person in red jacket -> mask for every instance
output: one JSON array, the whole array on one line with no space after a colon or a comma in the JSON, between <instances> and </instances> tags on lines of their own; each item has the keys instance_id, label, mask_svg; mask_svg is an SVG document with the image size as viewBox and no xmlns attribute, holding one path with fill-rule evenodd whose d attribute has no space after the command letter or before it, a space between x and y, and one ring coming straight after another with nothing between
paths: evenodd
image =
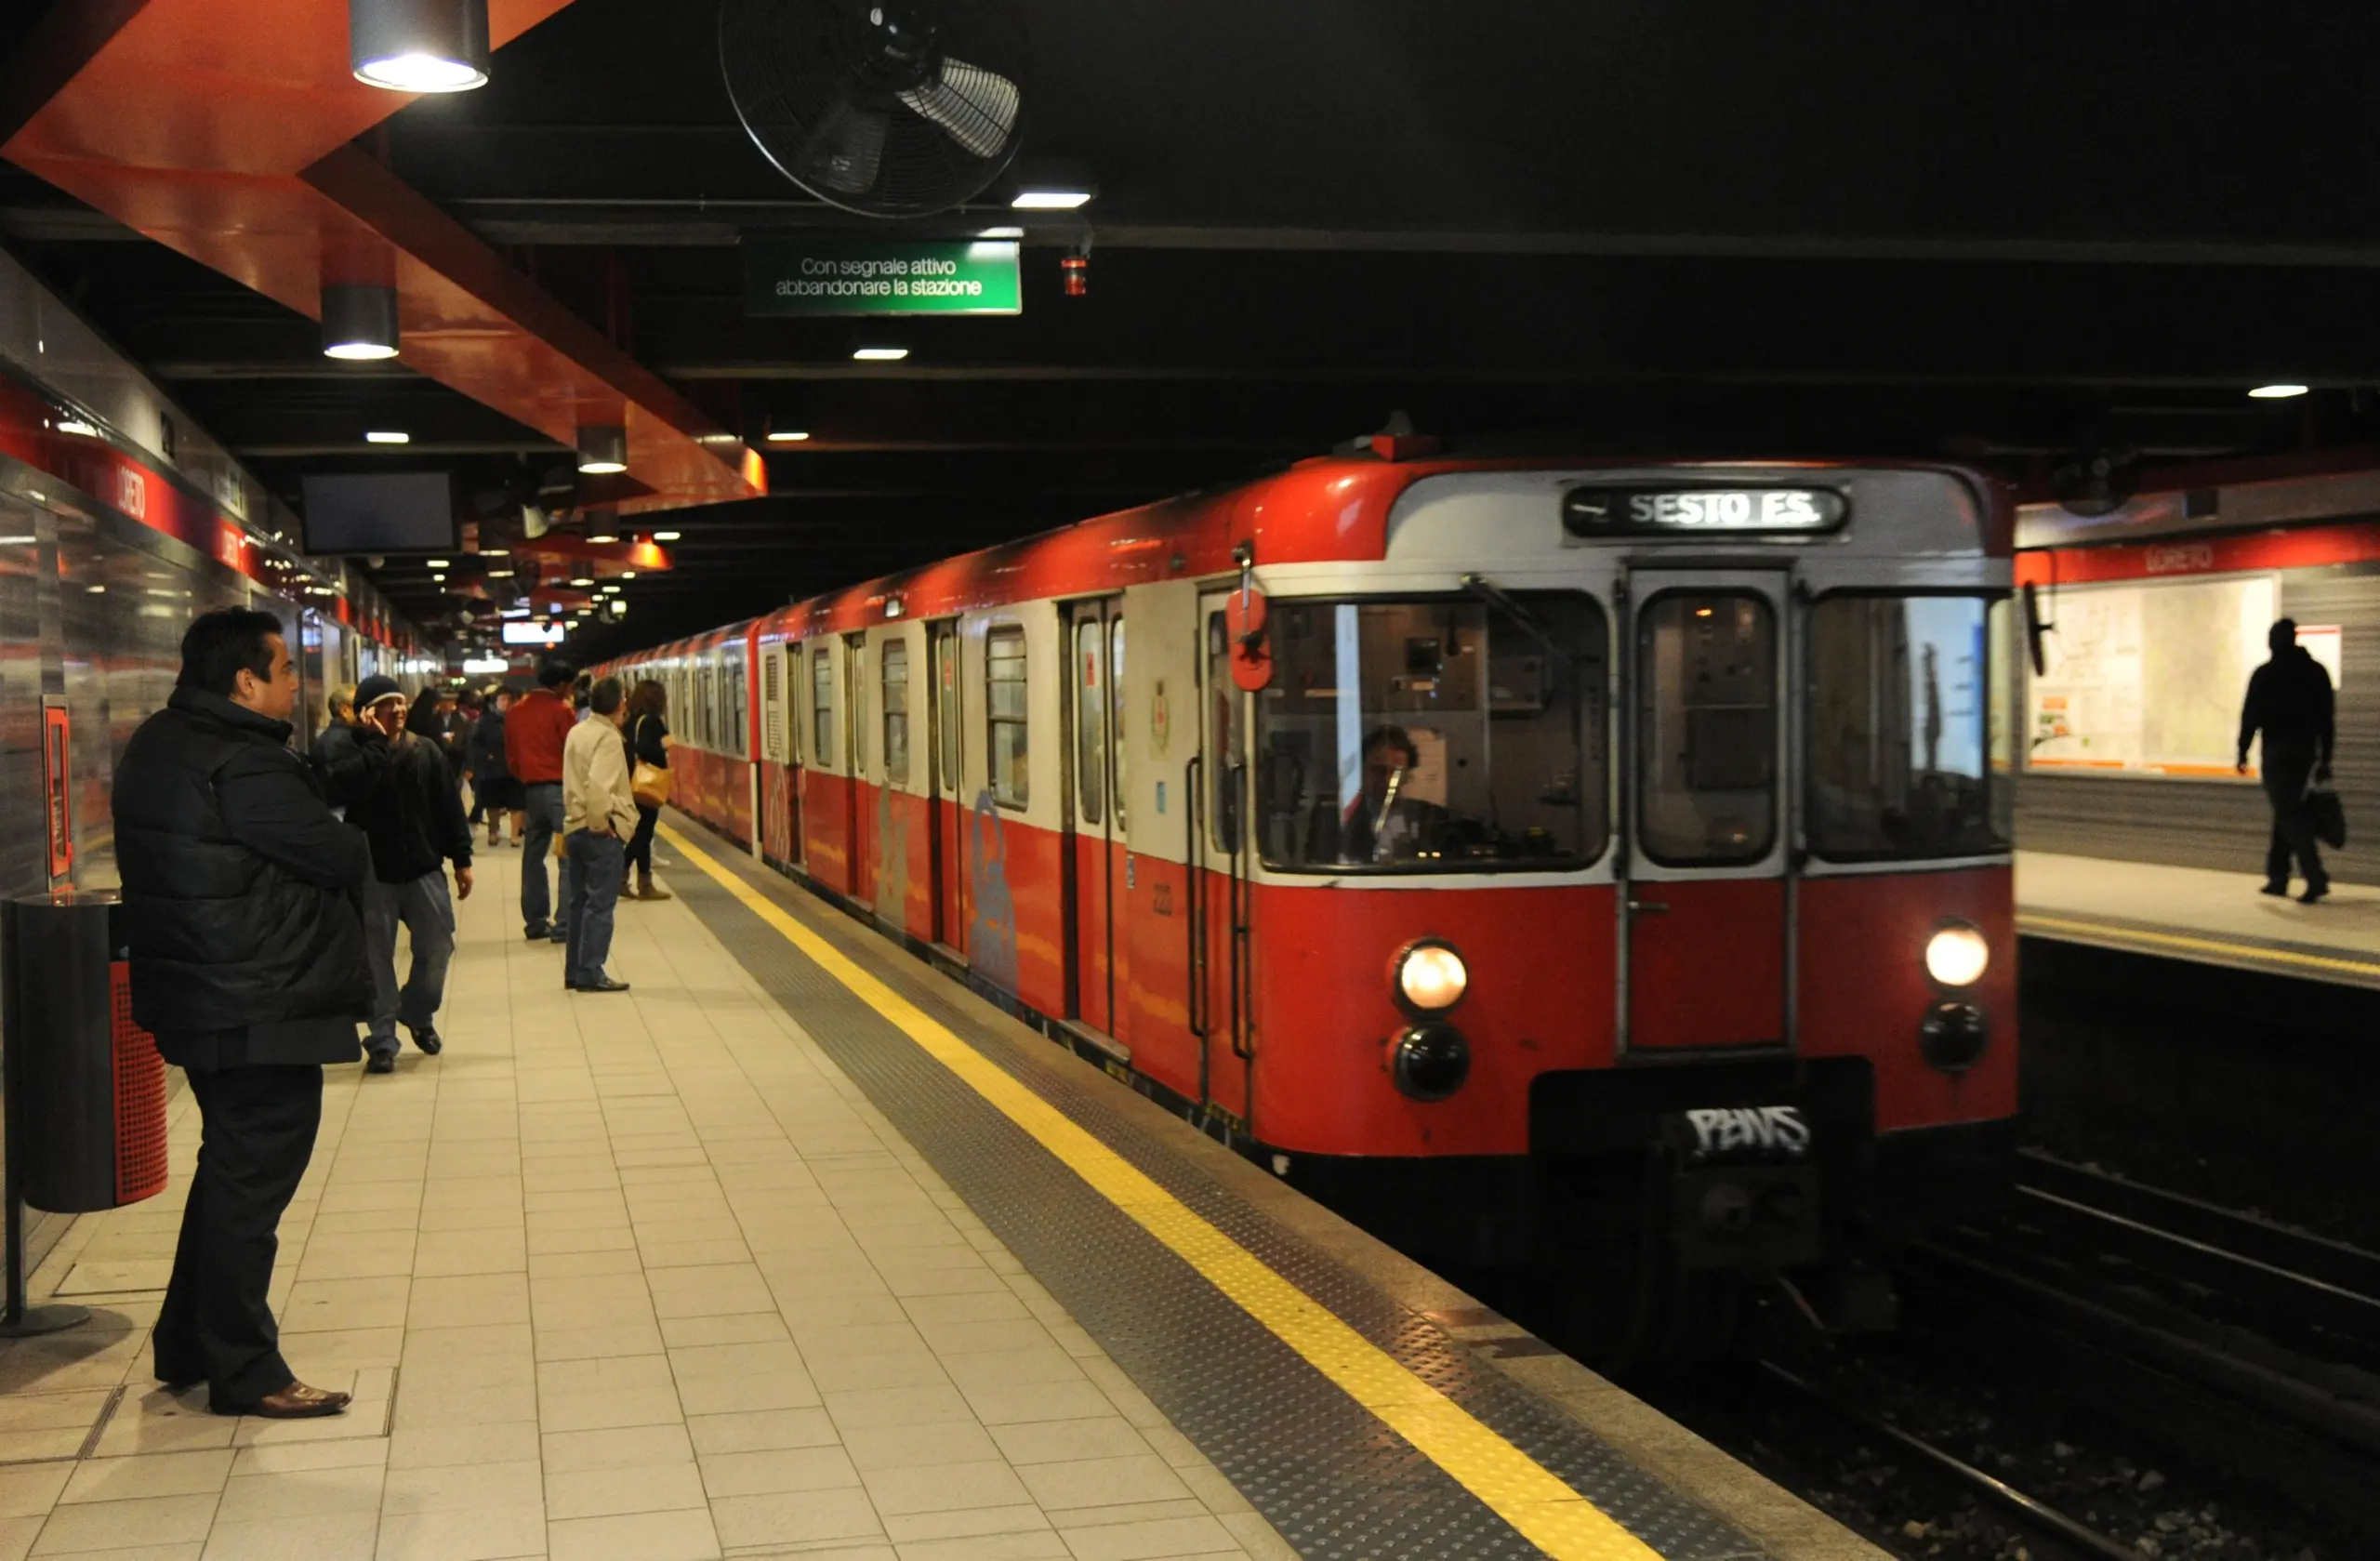
<instances>
[{"instance_id":1,"label":"person in red jacket","mask_svg":"<svg viewBox=\"0 0 2380 1561\"><path fill-rule=\"evenodd\" d=\"M575 711L559 692L572 685L575 669L560 660L549 659L538 669L539 687L517 701L505 719L506 759L512 777L522 787L525 819L521 901L526 938L566 943L566 922L555 914L546 863L564 826L562 747L575 722Z\"/></svg>"}]
</instances>

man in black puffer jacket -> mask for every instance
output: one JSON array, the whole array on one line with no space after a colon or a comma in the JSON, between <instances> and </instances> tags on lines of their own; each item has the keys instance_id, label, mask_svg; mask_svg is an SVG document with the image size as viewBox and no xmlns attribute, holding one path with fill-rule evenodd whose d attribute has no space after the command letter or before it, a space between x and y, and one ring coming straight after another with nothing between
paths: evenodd
<instances>
[{"instance_id":1,"label":"man in black puffer jacket","mask_svg":"<svg viewBox=\"0 0 2380 1561\"><path fill-rule=\"evenodd\" d=\"M171 1277L153 1335L155 1375L174 1386L207 1382L215 1412L296 1419L341 1412L350 1396L298 1383L281 1355L267 1296L277 1250L277 1224L308 1165L321 1118L323 1065L354 1061L372 988L355 894L371 872L367 842L332 814L305 761L287 747L298 672L274 616L230 608L198 617L183 639L181 675L166 708L140 725L117 768L112 800L116 849L128 918L131 1009L168 1063L185 1068L204 1131Z\"/></svg>"}]
</instances>

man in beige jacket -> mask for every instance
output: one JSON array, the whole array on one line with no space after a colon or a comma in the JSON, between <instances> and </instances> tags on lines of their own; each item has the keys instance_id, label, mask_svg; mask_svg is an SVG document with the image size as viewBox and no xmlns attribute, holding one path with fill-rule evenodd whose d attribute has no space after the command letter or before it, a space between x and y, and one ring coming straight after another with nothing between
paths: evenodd
<instances>
[{"instance_id":1,"label":"man in beige jacket","mask_svg":"<svg viewBox=\"0 0 2380 1561\"><path fill-rule=\"evenodd\" d=\"M620 730L625 714L625 693L618 678L605 678L594 685L589 697L590 716L570 730L563 747L563 792L567 892L565 986L570 990L599 993L628 991L629 984L614 980L605 971L624 872L626 841L638 824L626 745Z\"/></svg>"}]
</instances>

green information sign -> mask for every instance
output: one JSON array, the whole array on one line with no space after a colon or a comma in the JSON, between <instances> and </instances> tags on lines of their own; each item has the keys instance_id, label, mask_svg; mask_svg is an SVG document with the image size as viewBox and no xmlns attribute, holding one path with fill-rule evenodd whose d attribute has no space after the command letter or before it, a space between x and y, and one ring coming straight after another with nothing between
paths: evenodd
<instances>
[{"instance_id":1,"label":"green information sign","mask_svg":"<svg viewBox=\"0 0 2380 1561\"><path fill-rule=\"evenodd\" d=\"M835 237L772 237L746 239L747 316L873 315L934 313L1013 314L1022 312L1018 243L1012 240L914 240Z\"/></svg>"}]
</instances>

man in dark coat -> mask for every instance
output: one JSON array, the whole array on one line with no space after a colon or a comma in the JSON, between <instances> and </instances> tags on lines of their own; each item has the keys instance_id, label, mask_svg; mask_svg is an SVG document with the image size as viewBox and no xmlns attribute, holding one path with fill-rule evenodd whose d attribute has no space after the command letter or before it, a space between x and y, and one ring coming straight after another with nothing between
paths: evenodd
<instances>
[{"instance_id":1,"label":"man in dark coat","mask_svg":"<svg viewBox=\"0 0 2380 1561\"><path fill-rule=\"evenodd\" d=\"M169 1283L153 1335L155 1375L174 1386L207 1382L215 1412L294 1419L339 1413L350 1397L298 1383L282 1356L267 1294L277 1250L277 1224L308 1165L321 1118L323 1065L354 1061L372 988L354 895L371 871L365 839L333 815L306 762L287 747L298 674L275 617L231 608L199 616L183 639L181 673L167 706L136 731L117 769L112 807L128 924L131 1009L167 1063L185 1068L204 1132Z\"/></svg>"},{"instance_id":2,"label":"man in dark coat","mask_svg":"<svg viewBox=\"0 0 2380 1561\"><path fill-rule=\"evenodd\" d=\"M2262 733L2262 778L2273 815L2263 893L2287 895L2293 852L2307 881L2301 899L2310 905L2326 896L2330 881L2321 863L2306 799L2310 780L2328 782L2334 734L2334 694L2327 672L2296 640L2297 628L2292 618L2276 621L2268 635L2271 657L2252 675L2242 710L2236 768L2244 774L2250 745Z\"/></svg>"},{"instance_id":3,"label":"man in dark coat","mask_svg":"<svg viewBox=\"0 0 2380 1561\"><path fill-rule=\"evenodd\" d=\"M445 877L446 862L453 862L456 894L467 899L473 884L471 836L455 779L438 740L408 726L405 696L393 679L375 675L358 685L359 744L386 753L376 785L349 803L348 819L364 831L370 844L375 872L363 890L367 951L376 987L366 1047L369 1073L393 1072L399 1050L396 1029L402 1020L423 1052L435 1055L443 1048L434 1024L454 949L456 920ZM411 936L411 968L401 989L396 977L396 946L401 924Z\"/></svg>"}]
</instances>

